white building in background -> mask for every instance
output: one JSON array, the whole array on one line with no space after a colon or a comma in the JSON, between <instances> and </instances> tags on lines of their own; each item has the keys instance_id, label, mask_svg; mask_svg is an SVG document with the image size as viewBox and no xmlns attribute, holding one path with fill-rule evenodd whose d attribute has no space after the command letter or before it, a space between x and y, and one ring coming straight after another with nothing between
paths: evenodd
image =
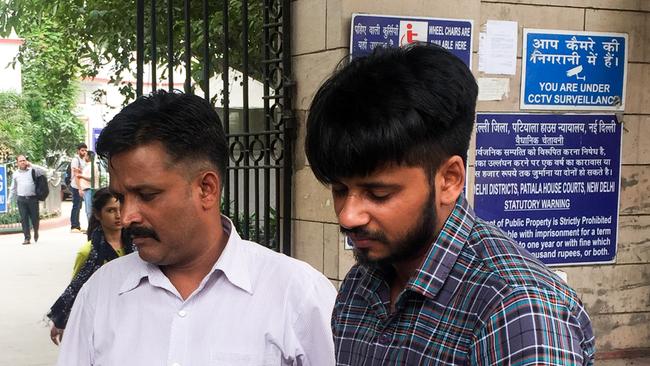
<instances>
[{"instance_id":1,"label":"white building in background","mask_svg":"<svg viewBox=\"0 0 650 366\"><path fill-rule=\"evenodd\" d=\"M80 92L78 98L78 106L77 115L84 124L86 133L86 142L90 149L94 150L95 141L98 134L105 125L122 107L124 97L120 94L118 86L109 83L113 65L109 64L103 67L95 78L80 79ZM14 34L7 38L0 38L0 91L12 91L22 93L21 66L19 62L11 65L24 41ZM229 121L230 131L235 132L241 131L243 103L242 73L232 68L229 71L229 98L230 112ZM263 123L263 84L249 77L249 88L248 92L251 123L251 128L255 129ZM221 74L210 79L210 90L211 98L215 97L217 109L221 108L223 83ZM174 74L174 89L183 90L185 76L184 69L178 68ZM151 79L150 66L145 65L144 72L144 93L151 93ZM131 83L134 89L136 84L135 76L124 73L122 84ZM169 83L165 80L158 80L157 89L169 89ZM157 71L158 76L166 74L166 70L162 69ZM197 87L196 94L203 96L203 91ZM98 99L95 95L102 95ZM133 64L132 69L137 69Z\"/></svg>"},{"instance_id":2,"label":"white building in background","mask_svg":"<svg viewBox=\"0 0 650 366\"><path fill-rule=\"evenodd\" d=\"M14 68L11 64L18 53L19 47L23 44L23 40L17 37L13 31L9 38L0 38L0 91L5 92L11 91L19 93L22 93L21 70L21 65L17 61Z\"/></svg>"},{"instance_id":3,"label":"white building in background","mask_svg":"<svg viewBox=\"0 0 650 366\"><path fill-rule=\"evenodd\" d=\"M125 98L120 94L118 86L109 83L113 65L109 64L103 67L96 77L81 80L81 92L78 99L79 117L86 125L86 141L90 149L94 150L95 141L101 130L120 110ZM242 73L232 68L229 71L229 104L230 108L229 123L230 131L235 132L241 131L243 103L243 88L241 84L243 77ZM263 83L249 77L248 91L251 126L260 126L263 122ZM216 100L216 107L221 110L223 82L221 74L210 79L210 96ZM152 91L151 76L151 65L145 65L143 79L143 93L148 93ZM176 68L174 75L174 89L183 90L185 77L184 69ZM136 78L125 73L121 82L124 86L130 83L135 90ZM156 88L168 90L170 85L167 80L158 80ZM157 76L166 75L166 69L158 69ZM195 93L203 97L203 91L197 85ZM101 98L97 98L98 93L101 93ZM137 69L133 64L132 69Z\"/></svg>"}]
</instances>

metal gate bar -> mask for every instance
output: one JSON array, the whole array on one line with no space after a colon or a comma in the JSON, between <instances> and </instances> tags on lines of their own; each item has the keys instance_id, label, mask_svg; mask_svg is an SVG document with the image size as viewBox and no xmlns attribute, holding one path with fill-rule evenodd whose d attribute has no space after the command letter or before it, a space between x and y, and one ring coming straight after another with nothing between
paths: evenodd
<instances>
[{"instance_id":1,"label":"metal gate bar","mask_svg":"<svg viewBox=\"0 0 650 366\"><path fill-rule=\"evenodd\" d=\"M184 0L184 28L185 32L184 41L185 50L184 54L185 64L185 78L184 89L185 93L191 93L191 29L190 6L190 0Z\"/></svg>"},{"instance_id":2,"label":"metal gate bar","mask_svg":"<svg viewBox=\"0 0 650 366\"><path fill-rule=\"evenodd\" d=\"M209 31L209 9L208 0L203 0L203 30L204 40L203 44L204 48L203 67L203 87L205 99L210 102L209 84L210 70L210 51L209 42L210 38Z\"/></svg>"},{"instance_id":3,"label":"metal gate bar","mask_svg":"<svg viewBox=\"0 0 650 366\"><path fill-rule=\"evenodd\" d=\"M168 75L168 89L170 92L174 90L174 80L173 76L175 60L174 53L174 45L173 26L174 20L173 13L173 0L167 0L167 10L168 14L167 23L167 33L168 41L167 45Z\"/></svg>"},{"instance_id":4,"label":"metal gate bar","mask_svg":"<svg viewBox=\"0 0 650 366\"><path fill-rule=\"evenodd\" d=\"M223 124L226 135L230 134L230 130L229 85L229 70L230 66L229 57L229 52L223 52L222 61L222 75L223 87L222 91L223 117ZM224 0L222 12L223 16L222 20L223 24L223 40L222 49L226 50L228 49L229 35L229 6L228 1ZM231 212L230 191L230 171L227 170L224 185L224 197L223 202L224 212L227 216Z\"/></svg>"},{"instance_id":5,"label":"metal gate bar","mask_svg":"<svg viewBox=\"0 0 650 366\"><path fill-rule=\"evenodd\" d=\"M157 90L157 79L156 64L158 56L157 55L157 32L156 28L157 22L156 10L157 12L156 4L156 0L151 0L151 12L150 16L151 36L151 90Z\"/></svg>"},{"instance_id":6,"label":"metal gate bar","mask_svg":"<svg viewBox=\"0 0 650 366\"><path fill-rule=\"evenodd\" d=\"M283 217L284 228L282 242L285 243L291 243L291 219L292 191L291 189L292 185L293 167L292 163L293 157L293 141L295 141L295 117L293 113L293 106L291 102L291 97L295 83L291 78L292 74L291 46L291 30L290 26L291 22L290 16L291 0L282 0L282 17L281 21L282 37L282 68L283 84L281 89L283 96L282 118L284 129L284 149L283 153L284 157L283 161L284 165L283 184L283 205L285 209ZM288 255L291 255L291 246L287 244L287 247L283 247L283 252Z\"/></svg>"},{"instance_id":7,"label":"metal gate bar","mask_svg":"<svg viewBox=\"0 0 650 366\"><path fill-rule=\"evenodd\" d=\"M144 0L137 0L136 7L136 72L137 76L136 85L136 96L141 96L143 92L143 80L144 50Z\"/></svg>"}]
</instances>

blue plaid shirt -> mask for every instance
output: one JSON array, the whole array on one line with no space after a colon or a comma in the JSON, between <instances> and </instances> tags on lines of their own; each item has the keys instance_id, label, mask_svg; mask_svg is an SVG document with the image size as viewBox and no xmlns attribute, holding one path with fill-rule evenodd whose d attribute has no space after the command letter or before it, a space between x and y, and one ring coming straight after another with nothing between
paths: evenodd
<instances>
[{"instance_id":1,"label":"blue plaid shirt","mask_svg":"<svg viewBox=\"0 0 650 366\"><path fill-rule=\"evenodd\" d=\"M547 268L499 229L477 218L465 200L461 197L420 267L397 298L394 313L390 313L390 291L385 272L380 269L354 265L342 284L333 313L332 322L338 365L370 366L377 365L592 365L595 349L590 320L577 294Z\"/></svg>"}]
</instances>

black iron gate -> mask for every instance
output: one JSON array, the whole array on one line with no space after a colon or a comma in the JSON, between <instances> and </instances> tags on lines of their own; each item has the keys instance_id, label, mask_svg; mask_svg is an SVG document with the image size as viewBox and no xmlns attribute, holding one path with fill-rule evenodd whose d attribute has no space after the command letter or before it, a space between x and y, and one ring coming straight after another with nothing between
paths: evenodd
<instances>
[{"instance_id":1,"label":"black iron gate","mask_svg":"<svg viewBox=\"0 0 650 366\"><path fill-rule=\"evenodd\" d=\"M174 73L184 75L183 91L190 93L203 92L204 97L213 104L221 116L228 139L230 154L227 179L224 183L222 212L232 219L241 236L287 254L291 255L291 206L292 146L294 139L294 121L291 100L290 20L290 0L222 0L218 1L162 0L136 0L137 74L136 95L143 95L145 82L144 65L150 63L150 91L166 83L169 90L174 89ZM264 90L260 100L252 100L257 107L251 107L250 86ZM233 104L232 94L242 94L238 105ZM214 82L220 77L222 81L219 86Z\"/></svg>"}]
</instances>

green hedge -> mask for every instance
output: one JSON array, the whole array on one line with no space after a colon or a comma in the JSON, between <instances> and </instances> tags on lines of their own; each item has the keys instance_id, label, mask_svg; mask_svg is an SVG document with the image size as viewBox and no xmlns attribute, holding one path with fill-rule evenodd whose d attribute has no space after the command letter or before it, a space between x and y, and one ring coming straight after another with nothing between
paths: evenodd
<instances>
[{"instance_id":1,"label":"green hedge","mask_svg":"<svg viewBox=\"0 0 650 366\"><path fill-rule=\"evenodd\" d=\"M10 224L19 223L21 222L19 213L17 209L13 208L8 211L8 212L4 213L0 213L0 225L6 224Z\"/></svg>"},{"instance_id":2,"label":"green hedge","mask_svg":"<svg viewBox=\"0 0 650 366\"><path fill-rule=\"evenodd\" d=\"M21 221L18 209L14 205L5 213L0 213L0 225L4 225L19 224L22 222ZM60 215L57 213L50 213L41 211L39 216L41 220L55 217Z\"/></svg>"}]
</instances>

